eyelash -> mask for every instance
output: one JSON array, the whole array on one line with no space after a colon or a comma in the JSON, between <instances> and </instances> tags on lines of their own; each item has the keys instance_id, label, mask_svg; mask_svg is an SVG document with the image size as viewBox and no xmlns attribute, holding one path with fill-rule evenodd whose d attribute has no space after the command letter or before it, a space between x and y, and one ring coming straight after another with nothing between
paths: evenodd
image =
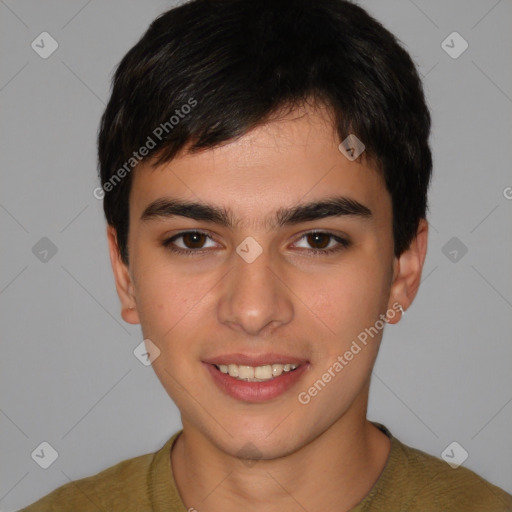
<instances>
[{"instance_id":1,"label":"eyelash","mask_svg":"<svg viewBox=\"0 0 512 512\"><path fill-rule=\"evenodd\" d=\"M352 244L347 240L327 231L313 230L302 235L297 241L301 240L309 235L319 234L328 236L338 242L338 246L328 249L310 249L309 252L315 255L327 255L339 252L349 247ZM185 255L200 255L209 249L182 249L172 245L173 242L187 234L201 234L211 239L211 236L204 232L197 230L191 230L189 231L183 231L163 241L162 244L165 248L175 253Z\"/></svg>"}]
</instances>

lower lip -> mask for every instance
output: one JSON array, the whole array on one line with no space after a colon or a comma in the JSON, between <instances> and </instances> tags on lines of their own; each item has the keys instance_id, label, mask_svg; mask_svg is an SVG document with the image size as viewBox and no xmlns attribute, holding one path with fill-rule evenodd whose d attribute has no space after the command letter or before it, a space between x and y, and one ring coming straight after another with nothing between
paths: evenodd
<instances>
[{"instance_id":1,"label":"lower lip","mask_svg":"<svg viewBox=\"0 0 512 512\"><path fill-rule=\"evenodd\" d=\"M309 366L309 363L301 364L297 369L288 372L284 372L279 376L264 382L251 382L239 380L221 372L213 364L203 363L212 376L215 383L220 389L228 395L238 400L255 403L268 401L281 395L291 388L302 376Z\"/></svg>"}]
</instances>

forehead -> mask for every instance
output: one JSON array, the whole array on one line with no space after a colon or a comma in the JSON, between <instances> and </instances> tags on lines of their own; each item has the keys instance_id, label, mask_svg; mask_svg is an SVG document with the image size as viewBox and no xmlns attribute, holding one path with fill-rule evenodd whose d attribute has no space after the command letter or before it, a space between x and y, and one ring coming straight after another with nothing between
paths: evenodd
<instances>
[{"instance_id":1,"label":"forehead","mask_svg":"<svg viewBox=\"0 0 512 512\"><path fill-rule=\"evenodd\" d=\"M258 126L239 138L212 148L193 153L183 151L171 161L155 167L143 162L134 170L130 199L131 218L138 219L148 204L163 197L177 198L220 206L229 211L238 226L262 224L268 225L269 216L281 208L308 202L326 197L342 196L361 203L382 216L387 216L391 209L391 200L381 176L364 157L351 161L338 149L339 141L327 110L317 109L312 110L304 109L296 110L283 117Z\"/></svg>"}]
</instances>

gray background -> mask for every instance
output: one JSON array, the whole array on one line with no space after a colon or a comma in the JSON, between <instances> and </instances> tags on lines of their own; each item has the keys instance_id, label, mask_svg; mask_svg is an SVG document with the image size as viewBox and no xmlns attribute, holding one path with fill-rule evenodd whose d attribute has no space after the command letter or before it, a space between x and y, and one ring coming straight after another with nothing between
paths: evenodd
<instances>
[{"instance_id":1,"label":"gray background","mask_svg":"<svg viewBox=\"0 0 512 512\"><path fill-rule=\"evenodd\" d=\"M136 359L132 352L142 339L140 327L123 323L110 266L101 203L91 194L97 183L95 146L98 123L108 97L110 76L115 65L157 15L174 4L168 1L55 1L0 0L1 189L0 194L1 261L0 296L2 335L0 425L1 441L0 510L12 511L31 502L68 481L87 476L127 458L158 449L180 426L179 414L151 370ZM399 325L388 327L375 369L368 418L384 423L400 440L437 456L455 439L470 453L464 465L512 493L512 270L512 193L512 69L511 0L365 1L359 2L403 41L422 73L433 120L434 179L430 197L431 206L429 247L420 293ZM44 440L58 451L58 459L45 471L31 457L31 452ZM30 46L42 31L48 31L60 46L48 59L42 59ZM469 43L469 48L455 60L446 53L440 43L455 30ZM46 236L58 250L43 260L35 247Z\"/></svg>"}]
</instances>

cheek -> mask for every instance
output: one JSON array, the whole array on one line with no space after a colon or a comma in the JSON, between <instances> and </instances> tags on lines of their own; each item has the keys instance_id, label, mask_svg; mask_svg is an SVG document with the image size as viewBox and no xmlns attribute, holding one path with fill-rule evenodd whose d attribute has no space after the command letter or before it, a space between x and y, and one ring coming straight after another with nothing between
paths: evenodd
<instances>
[{"instance_id":1,"label":"cheek","mask_svg":"<svg viewBox=\"0 0 512 512\"><path fill-rule=\"evenodd\" d=\"M329 329L322 328L316 337L316 360L303 388L304 397L315 412L311 412L313 416L322 417L326 424L335 420L341 410L345 410L365 386L376 358L385 323L380 318L386 303L383 299L385 287L385 279L379 270L367 268L359 268L355 266L331 275L331 280L325 282L324 292L316 297L315 310Z\"/></svg>"},{"instance_id":2,"label":"cheek","mask_svg":"<svg viewBox=\"0 0 512 512\"><path fill-rule=\"evenodd\" d=\"M138 290L140 307L139 317L144 337L152 340L160 350L160 355L152 363L153 369L163 386L174 401L181 407L187 407L186 395L182 405L182 398L183 390L190 387L190 378L201 355L199 350L201 345L196 342L201 338L201 325L205 322L204 300L205 291L196 281L192 287L190 278L175 273L154 271L150 274L146 274L143 286Z\"/></svg>"},{"instance_id":3,"label":"cheek","mask_svg":"<svg viewBox=\"0 0 512 512\"><path fill-rule=\"evenodd\" d=\"M366 265L356 262L349 265L334 267L328 276L322 280L309 283L309 290L304 290L305 296L309 297L307 303L316 314L330 327L331 335L337 335L344 339L356 336L360 330L374 323L387 304L387 278L377 264Z\"/></svg>"},{"instance_id":4,"label":"cheek","mask_svg":"<svg viewBox=\"0 0 512 512\"><path fill-rule=\"evenodd\" d=\"M170 335L173 328L182 320L189 322L189 317L194 317L201 308L201 301L207 293L209 288L209 279L191 278L186 273L179 270L169 268L169 266L148 265L145 269L140 270L136 280L139 284L136 290L139 315L142 327L145 332L160 338L166 334Z\"/></svg>"}]
</instances>

